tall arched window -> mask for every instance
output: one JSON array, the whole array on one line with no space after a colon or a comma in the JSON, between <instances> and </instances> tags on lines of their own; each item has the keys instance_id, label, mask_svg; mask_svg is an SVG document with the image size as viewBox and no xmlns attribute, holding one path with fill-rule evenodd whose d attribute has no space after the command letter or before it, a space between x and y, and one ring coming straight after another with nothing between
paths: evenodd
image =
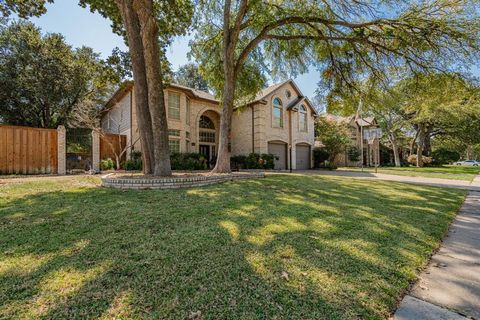
<instances>
[{"instance_id":1,"label":"tall arched window","mask_svg":"<svg viewBox=\"0 0 480 320\"><path fill-rule=\"evenodd\" d=\"M299 108L299 130L302 131L307 131L307 111L306 107L302 104Z\"/></svg>"},{"instance_id":2,"label":"tall arched window","mask_svg":"<svg viewBox=\"0 0 480 320\"><path fill-rule=\"evenodd\" d=\"M273 100L272 119L272 126L275 127L283 127L283 108L282 101L278 98L274 98Z\"/></svg>"},{"instance_id":3,"label":"tall arched window","mask_svg":"<svg viewBox=\"0 0 480 320\"><path fill-rule=\"evenodd\" d=\"M199 126L199 140L204 143L206 142L215 144L216 140L216 134L214 122L207 116L202 116L200 117Z\"/></svg>"},{"instance_id":4,"label":"tall arched window","mask_svg":"<svg viewBox=\"0 0 480 320\"><path fill-rule=\"evenodd\" d=\"M200 118L199 125L200 128L209 129L215 129L215 127L213 121L207 116L203 116L203 114Z\"/></svg>"}]
</instances>

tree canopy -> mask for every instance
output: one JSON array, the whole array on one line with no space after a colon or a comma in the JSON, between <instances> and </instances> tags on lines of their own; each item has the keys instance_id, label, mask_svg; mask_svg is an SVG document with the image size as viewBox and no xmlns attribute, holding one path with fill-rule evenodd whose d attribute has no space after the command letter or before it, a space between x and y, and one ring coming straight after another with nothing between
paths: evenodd
<instances>
[{"instance_id":1,"label":"tree canopy","mask_svg":"<svg viewBox=\"0 0 480 320\"><path fill-rule=\"evenodd\" d=\"M382 80L388 71L407 68L411 72L422 70L446 70L478 56L480 26L475 3L464 0L436 0L420 3L416 1L318 1L310 0L304 1L200 0L196 20L197 33L192 48L192 55L200 62L206 80L222 96L224 112L222 116L218 161L214 171L229 172L229 135L234 104L243 104L242 98L248 100L265 85L267 78L283 77L304 72L311 66L316 67L330 90L339 91L354 88L359 80L372 75Z\"/></svg>"},{"instance_id":2,"label":"tree canopy","mask_svg":"<svg viewBox=\"0 0 480 320\"><path fill-rule=\"evenodd\" d=\"M386 87L371 79L363 83L361 97L364 107L364 113L375 116L379 124L384 130L385 134L394 153L396 165L400 165L398 150L401 140L410 139L409 149L411 154L422 154L428 156L432 155L432 140L448 142L450 146L463 146L464 151L467 146L480 143L480 88L476 79L467 77L454 73L422 73L392 81ZM350 114L355 111L359 102L359 94L339 95L331 94L329 101L328 110L333 113ZM418 161L417 165L421 166L422 157L415 157Z\"/></svg>"},{"instance_id":3,"label":"tree canopy","mask_svg":"<svg viewBox=\"0 0 480 320\"><path fill-rule=\"evenodd\" d=\"M182 85L192 88L208 92L209 90L208 84L201 74L199 70L199 66L193 63L189 63L182 66L175 72L173 74L172 80L176 83Z\"/></svg>"},{"instance_id":4,"label":"tree canopy","mask_svg":"<svg viewBox=\"0 0 480 320\"><path fill-rule=\"evenodd\" d=\"M107 99L114 85L119 83L120 77L115 68L105 63L91 48L85 47L75 49L68 45L62 35L53 33L42 35L41 30L29 22L22 21L0 26L0 88L0 103L2 107L0 111L0 117L4 123L49 128L54 128L61 124L66 124L74 107L86 99L99 102Z\"/></svg>"}]
</instances>

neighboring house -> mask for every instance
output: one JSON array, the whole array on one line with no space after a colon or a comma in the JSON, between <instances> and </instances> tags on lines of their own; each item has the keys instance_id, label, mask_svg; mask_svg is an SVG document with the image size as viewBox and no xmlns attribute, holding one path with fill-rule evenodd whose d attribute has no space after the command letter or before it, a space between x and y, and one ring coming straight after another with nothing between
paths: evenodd
<instances>
[{"instance_id":1,"label":"neighboring house","mask_svg":"<svg viewBox=\"0 0 480 320\"><path fill-rule=\"evenodd\" d=\"M350 146L354 146L360 151L362 146L361 137L361 127L363 127L364 132L370 129L379 127L375 118L373 117L368 117L360 119L355 116L344 117L332 115L326 115L326 117L339 123L344 124L348 127L349 134L352 141ZM374 166L380 164L380 144L378 139L369 142L364 135L363 148L363 164L366 166ZM348 156L349 146L343 152L336 156L334 165L339 166L361 166L361 156L359 161L351 161Z\"/></svg>"},{"instance_id":2,"label":"neighboring house","mask_svg":"<svg viewBox=\"0 0 480 320\"><path fill-rule=\"evenodd\" d=\"M314 118L317 114L311 103L301 92L292 79L263 89L254 99L241 108L236 108L232 119L231 146L232 155L247 155L253 152L258 153L270 153L276 155L275 169L309 169L312 165L312 150L314 143ZM170 151L175 152L191 152L202 153L210 160L214 160L217 154L221 111L220 103L212 94L172 83L165 90L169 135ZM132 145L134 150L141 150L136 115L133 83L129 82L116 92L105 106L101 121L103 130L112 133L123 134L127 136L127 145Z\"/></svg>"}]
</instances>

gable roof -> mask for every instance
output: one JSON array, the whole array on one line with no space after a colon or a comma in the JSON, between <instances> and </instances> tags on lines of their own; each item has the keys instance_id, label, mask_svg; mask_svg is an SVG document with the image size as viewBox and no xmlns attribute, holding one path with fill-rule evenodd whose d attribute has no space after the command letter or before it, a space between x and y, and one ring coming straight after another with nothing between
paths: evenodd
<instances>
[{"instance_id":1,"label":"gable roof","mask_svg":"<svg viewBox=\"0 0 480 320\"><path fill-rule=\"evenodd\" d=\"M260 103L265 104L268 102L264 99L285 85L289 84L298 92L298 97L287 106L287 109L291 109L295 110L294 108L302 101L306 101L309 107L312 111L314 115L318 115L318 113L313 106L310 100L304 95L296 84L292 79L289 79L284 81L270 86L258 92L253 101L247 103L250 105L256 103Z\"/></svg>"},{"instance_id":2,"label":"gable roof","mask_svg":"<svg viewBox=\"0 0 480 320\"><path fill-rule=\"evenodd\" d=\"M207 92L200 90L177 84L171 83L170 85L165 88L165 89L174 88L184 91L186 91L191 94L191 96L198 99L212 101L210 102L220 103L220 101L219 100L215 98L215 96Z\"/></svg>"}]
</instances>

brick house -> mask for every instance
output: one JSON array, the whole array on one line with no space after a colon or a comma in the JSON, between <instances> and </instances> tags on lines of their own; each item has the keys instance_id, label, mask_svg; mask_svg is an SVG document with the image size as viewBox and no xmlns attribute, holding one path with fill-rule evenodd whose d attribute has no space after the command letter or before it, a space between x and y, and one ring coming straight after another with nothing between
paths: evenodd
<instances>
[{"instance_id":1,"label":"brick house","mask_svg":"<svg viewBox=\"0 0 480 320\"><path fill-rule=\"evenodd\" d=\"M361 128L363 127L364 132L369 129L375 128L379 127L375 118L373 117L366 117L361 119L354 116L344 117L332 115L325 115L328 119L346 125L351 139L351 146L355 147L359 150L361 150ZM371 145L364 135L363 150L363 160L365 166L374 166L380 164L380 144L379 139L375 139ZM334 163L337 166L341 166L352 167L361 166L361 159L358 161L350 161L348 154L348 146L344 151L336 156Z\"/></svg>"},{"instance_id":2,"label":"brick house","mask_svg":"<svg viewBox=\"0 0 480 320\"><path fill-rule=\"evenodd\" d=\"M256 97L245 105L236 109L232 120L231 145L232 155L246 155L253 152L275 154L278 158L275 162L275 169L307 169L312 167L312 150L314 143L314 118L318 115L310 101L301 92L295 83L291 79L281 83L273 85L259 92ZM209 160L216 156L218 148L219 129L221 110L220 103L212 94L172 83L165 90L170 148L172 152L192 152L204 154ZM131 145L133 150L141 151L138 129L137 125L133 83L129 82L116 92L107 103L102 114L101 123L102 129L107 132L127 135L127 145Z\"/></svg>"}]
</instances>

